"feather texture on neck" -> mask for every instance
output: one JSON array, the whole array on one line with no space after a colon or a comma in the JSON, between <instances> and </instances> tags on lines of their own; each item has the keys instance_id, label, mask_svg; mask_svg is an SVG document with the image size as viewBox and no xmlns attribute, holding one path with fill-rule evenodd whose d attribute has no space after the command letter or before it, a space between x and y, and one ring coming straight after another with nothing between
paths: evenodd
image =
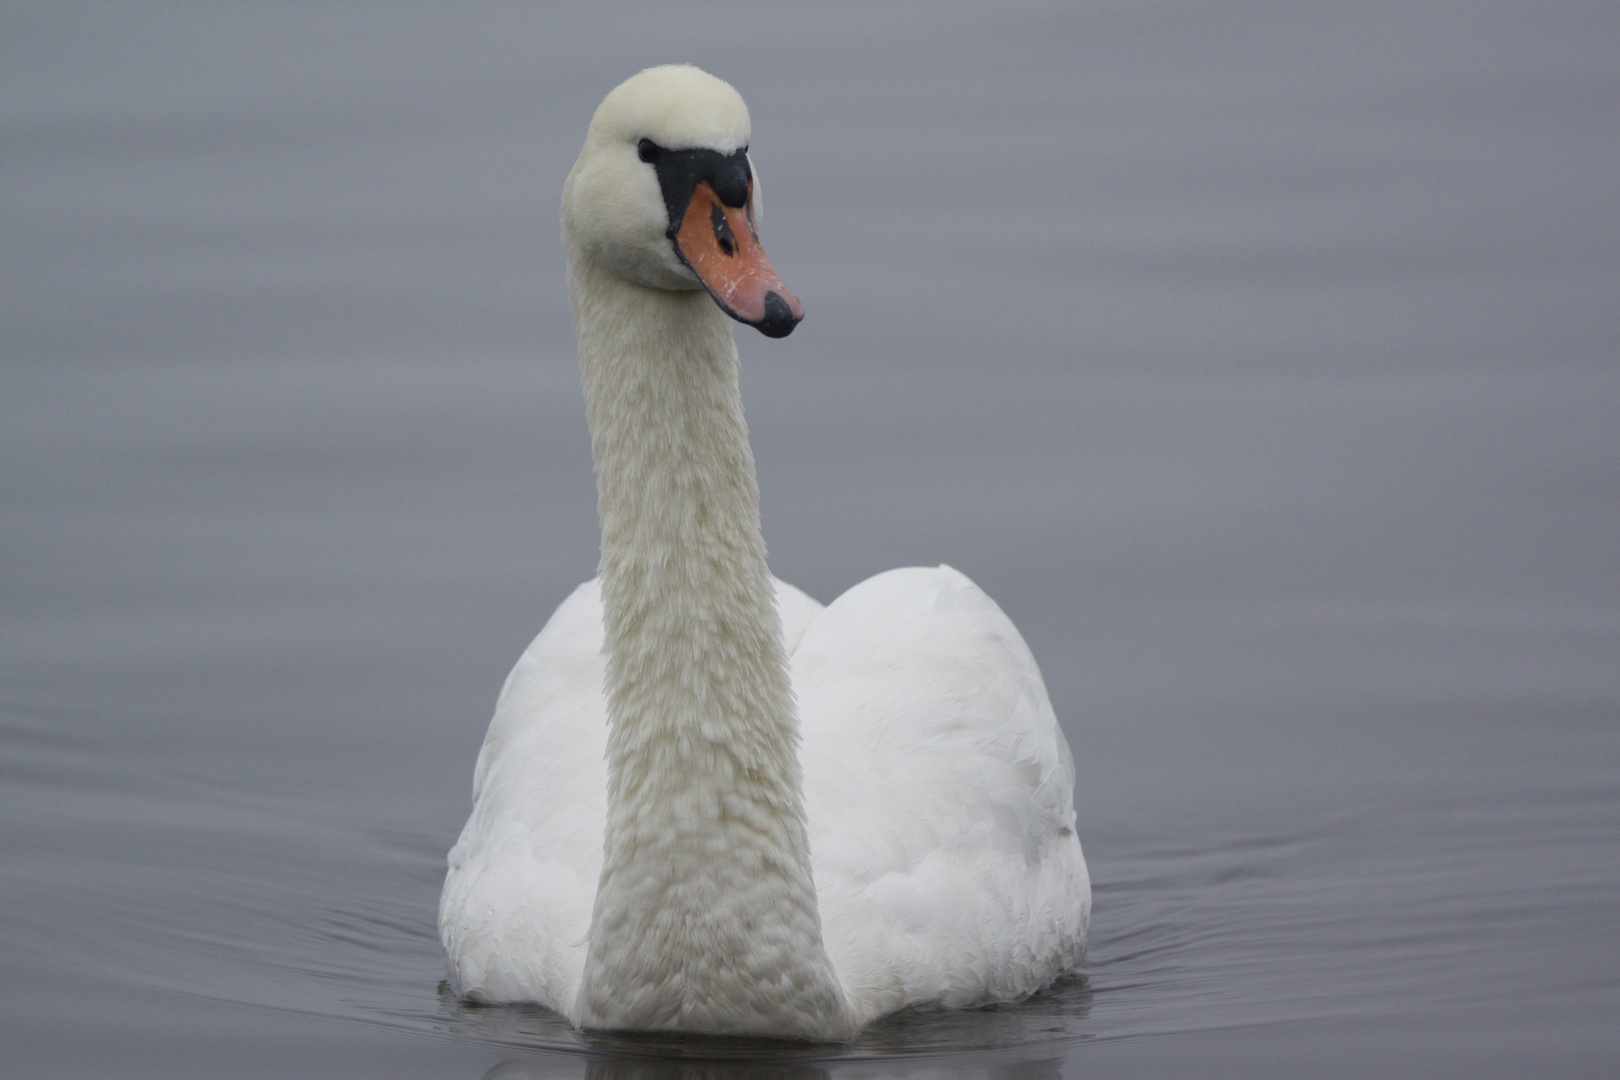
<instances>
[{"instance_id":1,"label":"feather texture on neck","mask_svg":"<svg viewBox=\"0 0 1620 1080\"><path fill-rule=\"evenodd\" d=\"M759 521L757 482L738 388L738 360L730 322L704 292L649 288L618 277L571 234L564 211L570 287L598 485L608 714L608 806L603 860L576 1014L581 1026L843 1038L856 1030L823 944L806 835L792 691Z\"/></svg>"}]
</instances>

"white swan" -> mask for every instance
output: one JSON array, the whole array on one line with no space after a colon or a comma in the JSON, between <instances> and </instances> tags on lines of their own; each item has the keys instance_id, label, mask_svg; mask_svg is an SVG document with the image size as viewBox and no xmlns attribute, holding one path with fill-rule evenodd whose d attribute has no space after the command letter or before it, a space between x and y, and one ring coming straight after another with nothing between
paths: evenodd
<instances>
[{"instance_id":1,"label":"white swan","mask_svg":"<svg viewBox=\"0 0 1620 1080\"><path fill-rule=\"evenodd\" d=\"M440 932L458 990L473 1000L540 1002L582 1027L846 1039L871 1020L911 1004L971 1005L1033 993L1080 960L1090 912L1090 885L1074 822L1072 759L1027 646L999 607L951 568L894 570L857 585L826 608L768 573L729 315L779 337L803 315L758 246L748 111L733 87L690 66L644 70L602 101L563 193L562 224L599 494L601 577L579 587L558 609L508 677L476 766L473 813L451 855L440 908Z\"/></svg>"}]
</instances>

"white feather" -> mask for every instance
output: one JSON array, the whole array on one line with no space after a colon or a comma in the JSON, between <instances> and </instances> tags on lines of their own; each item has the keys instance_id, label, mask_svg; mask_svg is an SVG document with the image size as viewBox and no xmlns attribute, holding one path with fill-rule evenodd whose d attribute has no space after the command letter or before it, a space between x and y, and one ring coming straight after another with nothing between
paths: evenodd
<instances>
[{"instance_id":1,"label":"white feather","mask_svg":"<svg viewBox=\"0 0 1620 1080\"><path fill-rule=\"evenodd\" d=\"M730 322L669 268L660 190L633 151L638 137L729 152L748 143L748 112L731 87L690 67L646 71L608 95L564 192L563 219L603 526L602 577L582 585L558 609L508 677L476 767L473 812L449 859L439 925L457 987L474 1000L540 1002L580 1025L844 1039L875 1018L912 1004L969 1005L1017 998L1039 989L1079 960L1089 920L1090 886L1075 826L1072 761L1032 655L1011 622L973 582L951 568L893 570L860 584L826 607L767 573Z\"/></svg>"}]
</instances>

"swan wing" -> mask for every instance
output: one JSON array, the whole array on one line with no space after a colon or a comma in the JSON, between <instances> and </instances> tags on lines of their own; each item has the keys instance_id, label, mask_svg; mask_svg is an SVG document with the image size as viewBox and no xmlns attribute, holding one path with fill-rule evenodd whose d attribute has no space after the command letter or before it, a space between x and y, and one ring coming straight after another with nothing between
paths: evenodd
<instances>
[{"instance_id":1,"label":"swan wing","mask_svg":"<svg viewBox=\"0 0 1620 1080\"><path fill-rule=\"evenodd\" d=\"M459 991L476 1000L537 1002L571 1017L583 970L590 917L600 871L606 804L606 708L603 694L602 603L596 579L582 584L560 606L509 673L475 768L472 814L452 851L440 908L440 932Z\"/></svg>"},{"instance_id":2,"label":"swan wing","mask_svg":"<svg viewBox=\"0 0 1620 1080\"><path fill-rule=\"evenodd\" d=\"M806 806L824 937L831 959L862 1022L917 1002L963 1005L1016 998L1040 988L1079 961L1089 916L1090 886L1075 826L1073 762L1030 651L1009 619L975 583L949 567L891 570L854 587L813 618L792 655L793 680L800 710Z\"/></svg>"}]
</instances>

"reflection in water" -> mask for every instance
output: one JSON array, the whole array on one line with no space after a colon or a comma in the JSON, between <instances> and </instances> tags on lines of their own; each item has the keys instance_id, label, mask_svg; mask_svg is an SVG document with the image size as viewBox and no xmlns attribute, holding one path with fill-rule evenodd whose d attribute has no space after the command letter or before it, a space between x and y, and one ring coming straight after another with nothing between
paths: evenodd
<instances>
[{"instance_id":1,"label":"reflection in water","mask_svg":"<svg viewBox=\"0 0 1620 1080\"><path fill-rule=\"evenodd\" d=\"M550 1055L503 1061L485 1073L482 1080L558 1080L579 1077L585 1080L829 1080L836 1077L918 1077L941 1076L995 1080L1057 1080L1061 1075L1061 1059L1051 1056L1027 1059L999 1057L985 1060L928 1057L829 1061L756 1060L748 1061L702 1060L677 1061L629 1057L589 1058Z\"/></svg>"},{"instance_id":2,"label":"reflection in water","mask_svg":"<svg viewBox=\"0 0 1620 1080\"><path fill-rule=\"evenodd\" d=\"M1035 1080L1058 1076L1067 1044L1090 1037L1085 1031L1092 995L1083 977L1073 977L1023 1002L968 1010L913 1009L873 1024L856 1041L836 1046L757 1039L699 1037L670 1034L583 1033L555 1013L535 1006L484 1006L460 1002L445 982L440 987L441 1014L460 1034L517 1055L487 1072L486 1078L590 1077L595 1078L772 1078L940 1075Z\"/></svg>"}]
</instances>

